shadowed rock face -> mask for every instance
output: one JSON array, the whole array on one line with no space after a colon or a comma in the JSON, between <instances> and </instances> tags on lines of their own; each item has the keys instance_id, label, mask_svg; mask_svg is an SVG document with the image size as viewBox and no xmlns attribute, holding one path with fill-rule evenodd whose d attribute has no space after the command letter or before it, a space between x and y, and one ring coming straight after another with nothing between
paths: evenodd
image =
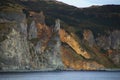
<instances>
[{"instance_id":1,"label":"shadowed rock face","mask_svg":"<svg viewBox=\"0 0 120 80\"><path fill-rule=\"evenodd\" d=\"M93 47L91 46L93 46L95 42L93 33L91 32L93 31L88 30L84 30L83 37L84 35L84 40L85 40L88 42L89 46Z\"/></svg>"},{"instance_id":2,"label":"shadowed rock face","mask_svg":"<svg viewBox=\"0 0 120 80\"><path fill-rule=\"evenodd\" d=\"M92 46L95 45L99 47L102 51L104 53L108 54L110 59L115 63L113 64L115 64L119 65L120 61L120 56L119 51L120 45L119 47L120 43L120 39L119 34L120 36L120 31L118 30L114 30L110 32L108 30L107 35L109 36L103 35L99 36L96 38L94 38L94 36L91 30L84 30L83 37L84 35L84 41L85 39L88 43L90 47L94 47Z\"/></svg>"},{"instance_id":3,"label":"shadowed rock face","mask_svg":"<svg viewBox=\"0 0 120 80\"><path fill-rule=\"evenodd\" d=\"M96 38L97 39L92 39L92 41L94 41L93 45L94 44L96 44L100 47L106 50L112 48L110 49L115 49L116 50L120 48L119 46L120 44L120 36L119 38L120 31L118 30L114 30L110 32L107 32L107 37L106 35L102 35ZM90 44L90 39L89 42ZM94 38L94 35L93 36ZM95 42L95 41L96 41L97 42Z\"/></svg>"}]
</instances>

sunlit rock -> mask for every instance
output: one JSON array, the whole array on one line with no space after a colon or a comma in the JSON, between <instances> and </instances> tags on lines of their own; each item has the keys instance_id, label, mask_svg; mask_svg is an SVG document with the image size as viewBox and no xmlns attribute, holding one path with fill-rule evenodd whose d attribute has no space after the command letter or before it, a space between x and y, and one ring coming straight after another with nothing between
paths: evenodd
<instances>
[{"instance_id":1,"label":"sunlit rock","mask_svg":"<svg viewBox=\"0 0 120 80\"><path fill-rule=\"evenodd\" d=\"M73 50L75 50L77 54L81 55L86 58L90 58L90 57L89 53L88 53L82 49L81 48L79 43L70 35L66 32L64 31L66 30L60 29L59 33L61 41L68 44L72 49L73 47Z\"/></svg>"}]
</instances>

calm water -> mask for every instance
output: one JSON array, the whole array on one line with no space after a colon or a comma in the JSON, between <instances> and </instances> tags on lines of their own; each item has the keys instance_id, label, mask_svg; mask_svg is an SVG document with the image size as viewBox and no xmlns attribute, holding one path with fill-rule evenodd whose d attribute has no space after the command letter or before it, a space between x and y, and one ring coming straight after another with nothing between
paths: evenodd
<instances>
[{"instance_id":1,"label":"calm water","mask_svg":"<svg viewBox=\"0 0 120 80\"><path fill-rule=\"evenodd\" d=\"M102 72L102 71L100 72L96 71L98 72L94 72L92 71L93 72L83 71L84 72L79 71L75 72L76 71L67 71L69 72L64 71L62 72L39 72L25 73L0 73L0 80L120 80L120 72Z\"/></svg>"}]
</instances>

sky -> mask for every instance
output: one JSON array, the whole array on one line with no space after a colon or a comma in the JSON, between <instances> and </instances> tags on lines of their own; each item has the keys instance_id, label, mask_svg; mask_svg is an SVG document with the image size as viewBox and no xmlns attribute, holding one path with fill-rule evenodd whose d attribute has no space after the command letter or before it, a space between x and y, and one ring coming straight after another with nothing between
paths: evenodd
<instances>
[{"instance_id":1,"label":"sky","mask_svg":"<svg viewBox=\"0 0 120 80\"><path fill-rule=\"evenodd\" d=\"M66 3L70 5L73 5L77 7L88 7L94 5L100 5L111 4L115 4L120 5L120 0L56 0L59 1Z\"/></svg>"}]
</instances>

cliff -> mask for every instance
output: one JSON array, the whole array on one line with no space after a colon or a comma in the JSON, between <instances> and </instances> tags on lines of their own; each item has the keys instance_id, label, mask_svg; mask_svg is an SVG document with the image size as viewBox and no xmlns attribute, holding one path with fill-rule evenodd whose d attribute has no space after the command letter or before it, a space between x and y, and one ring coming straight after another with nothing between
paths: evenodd
<instances>
[{"instance_id":1,"label":"cliff","mask_svg":"<svg viewBox=\"0 0 120 80\"><path fill-rule=\"evenodd\" d=\"M28 12L30 13L27 18L25 13L21 12L17 13L11 10L9 10L9 12L4 11L0 12L0 34L1 32L0 39L1 39L0 46L0 69L3 70L42 70L53 70L60 69L64 68L60 55L60 41L58 33L58 29L55 28L57 27L55 24L55 27L51 28L45 24L44 20L45 18L43 12L39 13L33 12ZM22 11L22 7L21 10ZM57 22L56 24L58 24Z\"/></svg>"},{"instance_id":2,"label":"cliff","mask_svg":"<svg viewBox=\"0 0 120 80\"><path fill-rule=\"evenodd\" d=\"M118 21L119 21L119 5L116 7L111 5L111 6L107 5L80 9L54 0L50 1L46 0L45 1L21 0L14 0L12 1L8 0L4 0L6 1L1 1L0 8L0 64L0 69L1 71L22 70L38 70L42 71L55 70L70 70L68 69L77 70L96 70L113 69L120 68L120 31L119 27L120 25ZM108 11L107 12L103 12L107 7ZM115 11L111 12L112 11L108 9L110 8L114 10L115 8ZM52 7L55 6L57 7Z\"/></svg>"}]
</instances>

